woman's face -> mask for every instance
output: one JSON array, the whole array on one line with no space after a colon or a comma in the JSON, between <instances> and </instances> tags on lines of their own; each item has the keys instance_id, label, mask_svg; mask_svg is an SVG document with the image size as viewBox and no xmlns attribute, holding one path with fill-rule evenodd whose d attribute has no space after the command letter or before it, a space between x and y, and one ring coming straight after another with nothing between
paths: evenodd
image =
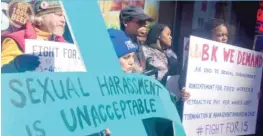
<instances>
[{"instance_id":1,"label":"woman's face","mask_svg":"<svg viewBox=\"0 0 263 136\"><path fill-rule=\"evenodd\" d=\"M218 26L213 30L212 35L212 40L223 43L227 43L228 39L228 31L226 27L227 26L221 25L219 26Z\"/></svg>"},{"instance_id":2,"label":"woman's face","mask_svg":"<svg viewBox=\"0 0 263 136\"><path fill-rule=\"evenodd\" d=\"M162 45L170 47L172 43L172 40L171 31L169 27L165 27L160 36L160 41Z\"/></svg>"},{"instance_id":3,"label":"woman's face","mask_svg":"<svg viewBox=\"0 0 263 136\"><path fill-rule=\"evenodd\" d=\"M124 72L128 73L132 73L134 68L134 52L130 53L129 53L119 58L120 63L122 68Z\"/></svg>"}]
</instances>

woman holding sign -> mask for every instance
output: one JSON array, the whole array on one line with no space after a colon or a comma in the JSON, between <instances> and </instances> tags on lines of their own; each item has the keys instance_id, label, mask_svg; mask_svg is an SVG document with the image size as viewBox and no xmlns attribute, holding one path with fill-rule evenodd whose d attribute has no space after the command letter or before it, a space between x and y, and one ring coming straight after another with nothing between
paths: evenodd
<instances>
[{"instance_id":1,"label":"woman holding sign","mask_svg":"<svg viewBox=\"0 0 263 136\"><path fill-rule=\"evenodd\" d=\"M210 19L204 23L204 28L200 29L199 28L196 32L195 30L192 35L203 38L219 42L223 43L227 43L228 41L228 30L225 23L224 24L224 20L218 19ZM190 95L185 89L186 77L187 63L189 62L186 62L182 71L182 74L180 75L179 84L181 91L182 99L182 103L179 103L179 104L182 109L183 102L189 99ZM182 112L184 110L180 109L182 110L177 110ZM188 61L188 59L185 60ZM182 116L182 113L181 114Z\"/></svg>"}]
</instances>

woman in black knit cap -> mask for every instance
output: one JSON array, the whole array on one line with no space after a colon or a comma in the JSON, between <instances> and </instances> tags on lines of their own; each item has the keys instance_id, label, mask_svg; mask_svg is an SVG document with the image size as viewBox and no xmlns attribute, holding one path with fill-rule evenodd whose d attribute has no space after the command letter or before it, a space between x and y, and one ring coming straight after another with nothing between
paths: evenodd
<instances>
[{"instance_id":1,"label":"woman in black knit cap","mask_svg":"<svg viewBox=\"0 0 263 136\"><path fill-rule=\"evenodd\" d=\"M143 53L145 57L146 63L146 71L150 70L155 69L158 71L157 80L158 80L164 85L166 84L167 76L176 74L177 61L177 57L175 53L171 50L172 40L171 32L170 28L166 25L162 24L154 24L150 29L148 33L147 38L145 44L142 48Z\"/></svg>"}]
</instances>

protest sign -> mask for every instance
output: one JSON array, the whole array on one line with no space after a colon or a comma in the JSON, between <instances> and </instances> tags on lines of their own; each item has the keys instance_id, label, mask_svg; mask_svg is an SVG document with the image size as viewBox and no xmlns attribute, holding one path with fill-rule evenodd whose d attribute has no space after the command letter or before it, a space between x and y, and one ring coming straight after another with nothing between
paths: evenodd
<instances>
[{"instance_id":1,"label":"protest sign","mask_svg":"<svg viewBox=\"0 0 263 136\"><path fill-rule=\"evenodd\" d=\"M259 101L258 94L260 90L260 84L262 72L262 66L263 56L261 53L250 50L232 46L227 44L212 41L192 36L190 38L190 44L187 74L186 89L190 94L191 96L189 100L185 102L183 119L183 123L187 135L207 136L214 135L222 135L226 136L254 134L255 132L258 102Z\"/></svg>"},{"instance_id":2,"label":"protest sign","mask_svg":"<svg viewBox=\"0 0 263 136\"><path fill-rule=\"evenodd\" d=\"M81 72L86 71L86 69L83 62L81 58L81 55L76 45L67 43L54 42L50 41L44 41L38 40L26 39L25 42L26 46L25 51L26 54L32 54L38 56L40 59L40 63L39 67L34 71L39 72L45 72L49 71L54 72L67 72L72 71Z\"/></svg>"},{"instance_id":3,"label":"protest sign","mask_svg":"<svg viewBox=\"0 0 263 136\"><path fill-rule=\"evenodd\" d=\"M169 129L171 135L185 136L185 133L179 118L175 105L172 101L169 92L157 81L147 76L132 74L126 74L122 72L118 59L115 53L102 17L100 11L97 0L81 1L77 2L69 0L63 1L66 18L75 38L74 39L79 47L85 65L89 70L86 72L49 72L45 73L41 72L34 72L10 74L2 74L1 89L4 90L1 95L2 119L2 135L9 136L32 136L36 135L47 136L89 136L99 134L105 129L108 128L113 136L145 136L143 135L156 136L165 135ZM80 13L77 9L81 9Z\"/></svg>"},{"instance_id":4,"label":"protest sign","mask_svg":"<svg viewBox=\"0 0 263 136\"><path fill-rule=\"evenodd\" d=\"M87 135L93 133L102 129L109 128L114 135L124 135L122 129L131 126L136 132L132 133L139 136L145 131L144 128L150 127L153 133L155 130L151 123L145 124L145 119L149 119L159 117L153 125L158 125L159 121L167 119L178 127L179 119L176 109L170 99L167 91L159 82L154 80L150 77L119 74L118 76L112 75L102 75L92 76L88 74L78 73L80 74L73 73L61 74L57 73L52 75L48 75L44 73L36 74L13 74L11 75L5 74L1 76L6 80L2 80L2 87L5 90L2 94L3 109L2 114L5 118L2 119L3 123L2 127L3 135L19 135L23 136L39 134L40 135ZM175 131L180 132L181 128ZM16 127L16 131L12 130Z\"/></svg>"}]
</instances>

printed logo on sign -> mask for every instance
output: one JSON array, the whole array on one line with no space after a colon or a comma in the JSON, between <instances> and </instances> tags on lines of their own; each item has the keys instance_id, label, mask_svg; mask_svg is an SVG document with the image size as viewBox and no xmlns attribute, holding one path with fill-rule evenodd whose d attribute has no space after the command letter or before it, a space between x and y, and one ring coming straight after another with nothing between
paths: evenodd
<instances>
[{"instance_id":1,"label":"printed logo on sign","mask_svg":"<svg viewBox=\"0 0 263 136\"><path fill-rule=\"evenodd\" d=\"M129 50L137 47L135 46L137 45L133 44L130 40L128 41L125 42L125 43L128 49Z\"/></svg>"}]
</instances>

